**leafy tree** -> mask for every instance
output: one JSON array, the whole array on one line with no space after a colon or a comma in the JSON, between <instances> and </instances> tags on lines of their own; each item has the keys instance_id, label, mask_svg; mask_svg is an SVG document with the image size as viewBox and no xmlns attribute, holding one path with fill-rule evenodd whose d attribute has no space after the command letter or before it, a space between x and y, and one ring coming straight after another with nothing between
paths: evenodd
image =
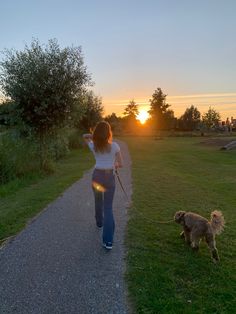
<instances>
[{"instance_id":1,"label":"leafy tree","mask_svg":"<svg viewBox=\"0 0 236 314\"><path fill-rule=\"evenodd\" d=\"M167 109L165 113L164 112L163 117L165 129L174 129L176 127L177 119L174 115L174 111L170 109Z\"/></svg>"},{"instance_id":2,"label":"leafy tree","mask_svg":"<svg viewBox=\"0 0 236 314\"><path fill-rule=\"evenodd\" d=\"M84 130L88 130L96 125L96 123L102 120L102 116L104 109L102 105L102 101L101 97L97 96L96 97L92 91L89 91L85 93L84 94L81 100L82 100L82 106L84 109L82 118L77 120L77 126L78 128L82 128Z\"/></svg>"},{"instance_id":3,"label":"leafy tree","mask_svg":"<svg viewBox=\"0 0 236 314\"><path fill-rule=\"evenodd\" d=\"M150 101L150 110L147 112L151 115L151 120L156 128L157 129L164 129L169 128L170 119L174 118L174 113L171 109L171 111L167 110L170 106L170 105L166 103L166 95L162 92L161 88L157 88L154 92L152 96L152 99L148 100Z\"/></svg>"},{"instance_id":4,"label":"leafy tree","mask_svg":"<svg viewBox=\"0 0 236 314\"><path fill-rule=\"evenodd\" d=\"M3 126L10 127L16 125L18 122L15 115L16 106L14 102L7 100L0 104L0 125L5 125Z\"/></svg>"},{"instance_id":5,"label":"leafy tree","mask_svg":"<svg viewBox=\"0 0 236 314\"><path fill-rule=\"evenodd\" d=\"M136 117L139 113L138 106L134 100L131 100L127 106L126 107L123 114L127 117L132 119L136 119Z\"/></svg>"},{"instance_id":6,"label":"leafy tree","mask_svg":"<svg viewBox=\"0 0 236 314\"><path fill-rule=\"evenodd\" d=\"M134 100L131 100L127 106L125 108L124 113L123 111L124 116L122 119L122 128L127 131L132 133L136 132L137 126L138 126L138 122L136 118L139 113L138 106Z\"/></svg>"},{"instance_id":7,"label":"leafy tree","mask_svg":"<svg viewBox=\"0 0 236 314\"><path fill-rule=\"evenodd\" d=\"M111 115L107 115L104 119L106 121L110 123L117 122L121 119L118 117L117 117L116 113L113 112Z\"/></svg>"},{"instance_id":8,"label":"leafy tree","mask_svg":"<svg viewBox=\"0 0 236 314\"><path fill-rule=\"evenodd\" d=\"M206 125L207 128L210 129L218 125L218 124L220 120L220 116L219 112L218 112L213 108L209 107L208 111L202 116L202 121L204 125Z\"/></svg>"},{"instance_id":9,"label":"leafy tree","mask_svg":"<svg viewBox=\"0 0 236 314\"><path fill-rule=\"evenodd\" d=\"M110 124L113 131L113 132L120 133L122 132L122 120L124 120L120 117L117 117L116 113L112 113L111 115L107 115L104 119L106 121L110 123L108 124Z\"/></svg>"},{"instance_id":10,"label":"leafy tree","mask_svg":"<svg viewBox=\"0 0 236 314\"><path fill-rule=\"evenodd\" d=\"M122 119L122 118L117 116L116 113L113 112L111 115L107 115L104 119L105 121L109 122L110 125L114 128L115 128L121 123Z\"/></svg>"},{"instance_id":11,"label":"leafy tree","mask_svg":"<svg viewBox=\"0 0 236 314\"><path fill-rule=\"evenodd\" d=\"M56 129L64 126L70 117L78 98L90 82L90 77L84 64L81 47L69 47L61 49L55 39L49 41L46 46L42 46L38 40L33 40L30 46L26 45L23 51L5 50L5 59L0 64L1 69L0 76L0 85L5 95L11 99L16 105L15 113L20 121L39 139L40 147L41 163L43 164L44 160L45 140L48 134L55 132Z\"/></svg>"},{"instance_id":12,"label":"leafy tree","mask_svg":"<svg viewBox=\"0 0 236 314\"><path fill-rule=\"evenodd\" d=\"M200 122L200 119L201 115L197 108L192 105L190 107L185 110L184 114L180 117L179 121L179 125L181 129L188 130L192 130L196 129Z\"/></svg>"}]
</instances>

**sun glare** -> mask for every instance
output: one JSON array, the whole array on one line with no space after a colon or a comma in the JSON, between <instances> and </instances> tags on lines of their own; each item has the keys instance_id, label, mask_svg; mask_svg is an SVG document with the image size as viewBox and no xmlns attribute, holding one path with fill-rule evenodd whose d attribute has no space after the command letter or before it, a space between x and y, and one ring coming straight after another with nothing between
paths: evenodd
<instances>
[{"instance_id":1,"label":"sun glare","mask_svg":"<svg viewBox=\"0 0 236 314\"><path fill-rule=\"evenodd\" d=\"M137 118L141 123L142 124L144 124L148 118L149 116L148 112L144 110L141 110L138 115Z\"/></svg>"}]
</instances>

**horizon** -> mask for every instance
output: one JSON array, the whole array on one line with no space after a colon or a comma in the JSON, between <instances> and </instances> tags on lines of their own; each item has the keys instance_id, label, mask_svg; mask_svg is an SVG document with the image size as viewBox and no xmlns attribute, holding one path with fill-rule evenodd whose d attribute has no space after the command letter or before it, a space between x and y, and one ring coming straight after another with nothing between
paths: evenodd
<instances>
[{"instance_id":1,"label":"horizon","mask_svg":"<svg viewBox=\"0 0 236 314\"><path fill-rule=\"evenodd\" d=\"M169 109L173 110L176 118L180 118L181 115L183 115L186 109L193 105L200 111L201 115L208 111L209 107L213 108L220 113L221 118L222 122L229 118L233 117L236 118L236 93L230 93L226 94L216 93L216 94L182 95L175 95L169 96L168 94L166 98L166 102L170 105ZM149 99L151 98L151 94L150 97L136 99L134 98L126 99L124 100L120 99L116 101L112 100L106 100L107 106L105 104L104 107L105 115L108 115L114 112L119 116L123 116L122 111L123 113L124 109L128 104L130 100L134 99L140 110L148 111L150 106ZM229 107L223 111L222 110L221 105L226 105ZM189 101L183 101L187 99ZM178 107L175 107L177 103Z\"/></svg>"},{"instance_id":2,"label":"horizon","mask_svg":"<svg viewBox=\"0 0 236 314\"><path fill-rule=\"evenodd\" d=\"M227 118L236 118L236 93L220 94L221 93L216 94L182 95L166 96L166 102L170 105L169 109L173 110L175 118L180 118L184 113L186 109L192 105L198 109L202 115L207 112L210 107L216 110L220 115L222 121L226 121ZM150 109L150 105L149 100L152 96L136 100L135 98L129 99L124 100L112 101L107 100L107 106L102 102L104 108L104 112L103 116L105 117L113 113L114 113L118 116L124 117L123 112L125 108L131 100L134 100L138 106L139 111L146 111L146 112ZM221 107L222 103L230 105L227 110L226 109L222 115L220 105ZM0 101L3 101L5 97L0 95ZM178 111L176 111L175 103L179 105ZM207 102L203 100L208 98L212 100ZM221 100L221 102L215 102L215 98ZM183 99L189 99L188 102L184 102ZM233 97L233 104L229 100ZM196 101L190 101L190 100L199 99ZM226 100L223 101L222 99L229 99L228 101ZM177 101L182 100L183 101Z\"/></svg>"}]
</instances>

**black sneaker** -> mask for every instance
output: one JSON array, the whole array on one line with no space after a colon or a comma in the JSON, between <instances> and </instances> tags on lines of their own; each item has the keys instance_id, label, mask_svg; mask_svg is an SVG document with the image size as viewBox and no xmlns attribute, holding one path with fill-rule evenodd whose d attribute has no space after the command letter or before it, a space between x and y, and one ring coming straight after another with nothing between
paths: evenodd
<instances>
[{"instance_id":1,"label":"black sneaker","mask_svg":"<svg viewBox=\"0 0 236 314\"><path fill-rule=\"evenodd\" d=\"M111 250L112 248L112 243L110 242L106 243L103 243L103 247L107 249L107 250Z\"/></svg>"}]
</instances>

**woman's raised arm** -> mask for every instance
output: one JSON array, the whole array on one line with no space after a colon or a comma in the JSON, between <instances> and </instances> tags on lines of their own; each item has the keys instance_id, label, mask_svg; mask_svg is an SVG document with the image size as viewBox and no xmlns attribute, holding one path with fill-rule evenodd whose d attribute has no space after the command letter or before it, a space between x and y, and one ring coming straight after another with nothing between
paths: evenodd
<instances>
[{"instance_id":1,"label":"woman's raised arm","mask_svg":"<svg viewBox=\"0 0 236 314\"><path fill-rule=\"evenodd\" d=\"M91 140L92 142L92 134L83 134L83 138L86 143L90 142Z\"/></svg>"}]
</instances>

